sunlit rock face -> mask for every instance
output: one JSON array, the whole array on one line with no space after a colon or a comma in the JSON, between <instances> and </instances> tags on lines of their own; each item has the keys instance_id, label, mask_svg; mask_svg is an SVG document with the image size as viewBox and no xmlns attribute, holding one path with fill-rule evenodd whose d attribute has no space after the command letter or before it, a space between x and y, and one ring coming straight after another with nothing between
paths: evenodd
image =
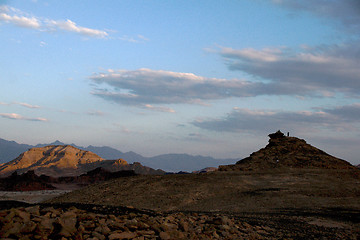
<instances>
[{"instance_id":1,"label":"sunlit rock face","mask_svg":"<svg viewBox=\"0 0 360 240\"><path fill-rule=\"evenodd\" d=\"M133 170L138 174L164 174L163 170L157 170L144 166L139 163L130 164L126 161L122 159L112 160L105 160L94 153L89 151L85 151L69 145L53 145L42 147L29 149L29 150L21 154L15 159L0 166L0 176L8 176L16 171L20 174L32 170L38 175L44 174L52 177L69 176L78 176L94 169L100 167L112 172L124 170Z\"/></svg>"}]
</instances>

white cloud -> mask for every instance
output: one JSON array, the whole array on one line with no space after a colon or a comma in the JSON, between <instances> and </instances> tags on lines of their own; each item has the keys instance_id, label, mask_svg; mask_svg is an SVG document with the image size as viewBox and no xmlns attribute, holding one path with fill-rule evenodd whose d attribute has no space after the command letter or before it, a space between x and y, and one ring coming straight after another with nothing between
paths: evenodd
<instances>
[{"instance_id":1,"label":"white cloud","mask_svg":"<svg viewBox=\"0 0 360 240\"><path fill-rule=\"evenodd\" d=\"M127 35L123 35L122 37L119 37L120 40L129 42L134 43L142 43L148 41L150 40L142 35L137 35L136 37L132 37Z\"/></svg>"},{"instance_id":2,"label":"white cloud","mask_svg":"<svg viewBox=\"0 0 360 240\"><path fill-rule=\"evenodd\" d=\"M15 103L13 104L18 104L19 105L27 108L36 109L41 108L41 107L37 105L33 105L26 103L21 102L19 103Z\"/></svg>"},{"instance_id":3,"label":"white cloud","mask_svg":"<svg viewBox=\"0 0 360 240\"><path fill-rule=\"evenodd\" d=\"M29 15L29 14L25 13L18 9L6 6L7 5L0 5L0 21L13 24L20 27L36 29L42 31L62 31L78 33L79 34L90 37L103 38L108 38L108 33L107 31L89 28L79 26L74 22L70 20L58 20L46 19Z\"/></svg>"},{"instance_id":4,"label":"white cloud","mask_svg":"<svg viewBox=\"0 0 360 240\"><path fill-rule=\"evenodd\" d=\"M0 11L0 21L5 21L3 22L11 23L20 27L29 28L39 29L41 26L41 24L39 20L34 17L29 18L29 17L20 16L16 16L16 15L11 16L5 13L1 13Z\"/></svg>"},{"instance_id":5,"label":"white cloud","mask_svg":"<svg viewBox=\"0 0 360 240\"><path fill-rule=\"evenodd\" d=\"M18 114L14 113L0 113L0 117L1 116L5 118L12 119L24 119L24 117Z\"/></svg>"},{"instance_id":6,"label":"white cloud","mask_svg":"<svg viewBox=\"0 0 360 240\"><path fill-rule=\"evenodd\" d=\"M145 36L138 34L140 35L137 35L138 38L144 41L150 41L150 39L145 37Z\"/></svg>"},{"instance_id":7,"label":"white cloud","mask_svg":"<svg viewBox=\"0 0 360 240\"><path fill-rule=\"evenodd\" d=\"M152 110L155 111L162 112L175 113L175 110L172 109L167 107L159 106L154 106L149 104L145 104L143 107L146 109Z\"/></svg>"},{"instance_id":8,"label":"white cloud","mask_svg":"<svg viewBox=\"0 0 360 240\"><path fill-rule=\"evenodd\" d=\"M224 46L221 51L223 55L234 55L239 57L240 58L244 58L250 60L258 61L271 62L278 61L279 59L279 54L283 53L282 52L281 49L275 49L277 48L270 49L256 50L251 48L241 49L243 50L238 50L230 48L225 48Z\"/></svg>"},{"instance_id":9,"label":"white cloud","mask_svg":"<svg viewBox=\"0 0 360 240\"><path fill-rule=\"evenodd\" d=\"M89 78L98 85L91 94L101 97L107 100L127 105L134 105L143 106L147 104L177 104L181 103L192 104L205 104L204 101L210 100L223 99L233 97L241 97L252 96L255 88L260 85L257 83L252 83L247 81L235 79L227 80L228 79L209 78L198 76L192 73L185 73L160 70L154 70L144 68L136 70L113 70L103 73L95 74Z\"/></svg>"},{"instance_id":10,"label":"white cloud","mask_svg":"<svg viewBox=\"0 0 360 240\"><path fill-rule=\"evenodd\" d=\"M22 106L27 108L36 109L41 108L41 107L37 105L33 105L28 103L22 102L14 102L10 103L0 102L0 105L7 105L5 106L13 105L17 105Z\"/></svg>"},{"instance_id":11,"label":"white cloud","mask_svg":"<svg viewBox=\"0 0 360 240\"><path fill-rule=\"evenodd\" d=\"M95 116L103 116L106 114L104 112L100 111L91 111L87 112L88 115Z\"/></svg>"},{"instance_id":12,"label":"white cloud","mask_svg":"<svg viewBox=\"0 0 360 240\"><path fill-rule=\"evenodd\" d=\"M49 20L47 21L47 25L50 29L55 30L61 30L71 32L79 33L79 34L91 37L105 38L108 37L108 33L105 31L94 29L79 26L74 22L68 19L65 21L61 20L57 21L53 20Z\"/></svg>"},{"instance_id":13,"label":"white cloud","mask_svg":"<svg viewBox=\"0 0 360 240\"><path fill-rule=\"evenodd\" d=\"M49 121L45 118L38 117L36 118L32 118L26 117L16 113L0 113L0 115L1 117L13 120L20 120L33 121L37 121L44 122Z\"/></svg>"}]
</instances>

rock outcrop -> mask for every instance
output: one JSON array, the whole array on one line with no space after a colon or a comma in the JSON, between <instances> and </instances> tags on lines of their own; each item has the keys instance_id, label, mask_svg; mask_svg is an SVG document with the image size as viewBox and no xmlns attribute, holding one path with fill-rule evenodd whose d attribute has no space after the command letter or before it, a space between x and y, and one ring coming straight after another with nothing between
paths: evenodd
<instances>
[{"instance_id":1,"label":"rock outcrop","mask_svg":"<svg viewBox=\"0 0 360 240\"><path fill-rule=\"evenodd\" d=\"M116 178L125 177L136 176L137 174L132 170L124 170L113 172L107 170L100 167L97 168L79 176L73 176L61 177L57 178L44 175L39 176L34 173L33 169L27 172L19 175L16 171L9 176L4 178L0 178L0 191L22 191L20 192L28 191L51 190L57 189L56 185L57 186L61 185L65 189L70 183L71 189L76 189L75 184L79 188L83 187L90 184L97 183L105 181Z\"/></svg>"},{"instance_id":2,"label":"rock outcrop","mask_svg":"<svg viewBox=\"0 0 360 240\"><path fill-rule=\"evenodd\" d=\"M50 181L49 182L50 177L44 176L39 177L33 172L35 171L27 171L29 172L19 175L15 172L10 176L6 178L0 178L0 191L25 191L46 190L51 190L56 189L52 184L51 186Z\"/></svg>"},{"instance_id":3,"label":"rock outcrop","mask_svg":"<svg viewBox=\"0 0 360 240\"><path fill-rule=\"evenodd\" d=\"M99 167L101 167L112 172L124 170L133 170L138 174L163 174L164 172L160 170L155 170L151 168L143 166L139 163L129 164L123 159L113 160L105 160L94 153L82 150L69 145L53 145L42 147L29 149L29 150L21 154L15 159L0 166L0 176L10 176L15 170L20 174L30 171L34 171L38 175L42 175L42 174L54 177L67 176L78 176Z\"/></svg>"},{"instance_id":4,"label":"rock outcrop","mask_svg":"<svg viewBox=\"0 0 360 240\"><path fill-rule=\"evenodd\" d=\"M281 168L311 168L334 169L352 169L356 168L348 162L330 155L319 149L308 144L305 140L294 137L285 136L282 132L279 131L269 135L270 139L268 145L258 151L251 154L250 156L239 161L233 165L227 165L218 167L220 171L243 170L255 170Z\"/></svg>"}]
</instances>

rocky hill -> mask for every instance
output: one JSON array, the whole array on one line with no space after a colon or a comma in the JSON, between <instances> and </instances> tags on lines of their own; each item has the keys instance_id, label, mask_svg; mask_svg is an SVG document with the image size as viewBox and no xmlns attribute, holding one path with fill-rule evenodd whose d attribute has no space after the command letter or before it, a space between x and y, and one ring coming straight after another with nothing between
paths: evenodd
<instances>
[{"instance_id":1,"label":"rocky hill","mask_svg":"<svg viewBox=\"0 0 360 240\"><path fill-rule=\"evenodd\" d=\"M82 150L69 145L52 145L43 147L33 148L21 154L15 159L0 166L0 175L7 176L16 171L19 173L23 173L33 169L38 176L42 174L55 177L66 176L78 176L96 168L101 167L110 171L133 170L138 174L163 174L164 172L160 170L156 170L143 166L139 163L129 164L123 159L113 160L105 160L94 153Z\"/></svg>"},{"instance_id":2,"label":"rocky hill","mask_svg":"<svg viewBox=\"0 0 360 240\"><path fill-rule=\"evenodd\" d=\"M190 172L209 167L216 167L220 165L231 164L239 159L218 159L207 156L195 156L187 154L164 154L151 157L145 157L137 153L131 151L127 152L122 152L116 149L110 147L104 146L101 147L93 146L84 147L73 144L66 144L57 140L51 143L45 144L30 145L24 144L19 144L13 141L8 141L0 138L0 164L8 162L16 158L18 155L31 148L45 147L51 145L69 145L82 150L92 152L104 159L124 159L129 163L139 162L143 165L156 169L161 169L170 172L174 172L185 171Z\"/></svg>"},{"instance_id":3,"label":"rocky hill","mask_svg":"<svg viewBox=\"0 0 360 240\"><path fill-rule=\"evenodd\" d=\"M348 162L330 155L319 149L308 144L305 140L294 137L288 137L279 131L269 135L270 139L268 145L258 151L251 154L250 156L239 161L233 165L227 165L218 167L220 171L243 170L255 170L281 168L309 168L332 169L352 169L356 168Z\"/></svg>"}]
</instances>

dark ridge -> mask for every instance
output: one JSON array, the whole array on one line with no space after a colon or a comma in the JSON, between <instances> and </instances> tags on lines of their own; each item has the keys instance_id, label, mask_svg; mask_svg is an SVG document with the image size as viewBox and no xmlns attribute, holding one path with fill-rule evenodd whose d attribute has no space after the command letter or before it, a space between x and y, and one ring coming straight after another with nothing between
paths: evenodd
<instances>
[{"instance_id":1,"label":"dark ridge","mask_svg":"<svg viewBox=\"0 0 360 240\"><path fill-rule=\"evenodd\" d=\"M280 130L276 132L268 135L270 139L266 147L261 149L258 151L232 165L226 165L218 167L220 171L245 170L245 171L254 170L274 169L279 168L308 168L331 169L357 169L346 161L332 156L321 150L308 144L305 140L294 137L285 136Z\"/></svg>"},{"instance_id":2,"label":"dark ridge","mask_svg":"<svg viewBox=\"0 0 360 240\"><path fill-rule=\"evenodd\" d=\"M40 176L42 177L37 176L34 171L29 171L20 175L18 175L16 171L13 174L8 177L4 178L0 178L0 190L3 191L25 191L46 190L50 190L57 189L53 186L47 180L51 178L46 176Z\"/></svg>"}]
</instances>

